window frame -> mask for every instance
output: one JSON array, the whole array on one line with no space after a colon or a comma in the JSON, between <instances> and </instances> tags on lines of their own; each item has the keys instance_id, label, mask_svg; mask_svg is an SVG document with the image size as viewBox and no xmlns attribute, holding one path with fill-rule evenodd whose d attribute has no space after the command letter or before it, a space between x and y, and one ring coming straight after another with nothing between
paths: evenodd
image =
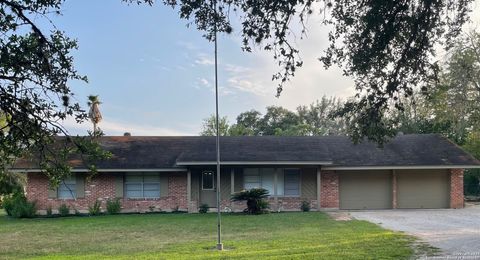
<instances>
[{"instance_id":1,"label":"window frame","mask_svg":"<svg viewBox=\"0 0 480 260\"><path fill-rule=\"evenodd\" d=\"M140 199L146 200L151 199L160 199L161 197L161 184L160 173L134 173L132 174L125 174L124 179L124 197L127 199L139 200ZM145 184L154 184L158 185L158 196L145 196ZM142 196L136 197L130 197L128 194L128 187L129 183L131 185L140 185L141 191L140 189L141 193ZM157 176L158 178L158 182L145 182L145 177L147 176ZM129 175L132 176L136 176L141 177L141 182L137 181L129 182L127 179Z\"/></svg>"},{"instance_id":2,"label":"window frame","mask_svg":"<svg viewBox=\"0 0 480 260\"><path fill-rule=\"evenodd\" d=\"M61 181L57 189L57 199L66 200L75 200L77 199L76 188L77 183L76 176L72 175L67 179L65 179ZM62 193L60 192L64 192L62 188L62 186L65 186L66 188L66 193L67 191L70 195L67 197L61 196ZM73 185L73 189L69 188L68 189L68 185Z\"/></svg>"},{"instance_id":3,"label":"window frame","mask_svg":"<svg viewBox=\"0 0 480 260\"><path fill-rule=\"evenodd\" d=\"M215 190L216 186L215 185L215 172L212 170L203 170L201 174L201 185L202 191L211 191ZM212 188L204 188L204 174L207 173L212 173Z\"/></svg>"},{"instance_id":4,"label":"window frame","mask_svg":"<svg viewBox=\"0 0 480 260\"><path fill-rule=\"evenodd\" d=\"M277 171L274 171L274 174L277 174L277 183L273 185L277 187L277 191L278 193L278 185L280 185L279 180L279 175L283 175L283 194L269 194L268 196L273 198L276 197L280 198L287 197L301 197L302 177L301 179L302 173L302 168L297 168L291 167L293 168L277 168ZM298 179L298 194L296 195L286 195L285 192L285 171L288 170L295 170L297 171ZM261 170L263 168L255 168L253 169L258 169L258 173L259 179L260 188L264 188L263 185L263 178ZM242 175L243 179L243 189L246 189L245 184L246 184L245 179L245 172L244 170ZM276 168L271 168L274 169Z\"/></svg>"},{"instance_id":5,"label":"window frame","mask_svg":"<svg viewBox=\"0 0 480 260\"><path fill-rule=\"evenodd\" d=\"M283 168L282 172L284 176L284 195L283 193L282 197L301 197L301 190L302 182L301 184L302 178L301 180L302 169L300 168ZM285 187L286 183L285 178L285 170L295 170L299 172L297 172L298 180L298 194L296 195L286 195L285 192L286 191Z\"/></svg>"}]
</instances>

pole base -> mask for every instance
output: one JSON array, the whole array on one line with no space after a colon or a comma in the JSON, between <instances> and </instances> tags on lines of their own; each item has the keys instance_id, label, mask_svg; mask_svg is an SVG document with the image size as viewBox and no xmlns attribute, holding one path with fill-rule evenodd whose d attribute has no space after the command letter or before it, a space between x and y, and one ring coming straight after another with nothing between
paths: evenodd
<instances>
[{"instance_id":1,"label":"pole base","mask_svg":"<svg viewBox=\"0 0 480 260\"><path fill-rule=\"evenodd\" d=\"M223 249L223 243L218 243L216 246L217 250L222 251Z\"/></svg>"}]
</instances>

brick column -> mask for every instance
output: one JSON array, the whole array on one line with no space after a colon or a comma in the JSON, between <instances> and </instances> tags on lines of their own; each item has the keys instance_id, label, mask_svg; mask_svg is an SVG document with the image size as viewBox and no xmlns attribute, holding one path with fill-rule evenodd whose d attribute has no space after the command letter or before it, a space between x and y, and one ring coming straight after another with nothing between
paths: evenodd
<instances>
[{"instance_id":1,"label":"brick column","mask_svg":"<svg viewBox=\"0 0 480 260\"><path fill-rule=\"evenodd\" d=\"M451 169L450 172L450 207L453 208L463 208L464 206L464 192L463 179L464 169Z\"/></svg>"},{"instance_id":2,"label":"brick column","mask_svg":"<svg viewBox=\"0 0 480 260\"><path fill-rule=\"evenodd\" d=\"M321 208L339 208L339 177L337 172L333 171L323 171L322 169L321 176Z\"/></svg>"},{"instance_id":3,"label":"brick column","mask_svg":"<svg viewBox=\"0 0 480 260\"><path fill-rule=\"evenodd\" d=\"M321 168L319 167L317 167L316 176L317 174L317 211L320 211L321 207L321 174Z\"/></svg>"}]
</instances>

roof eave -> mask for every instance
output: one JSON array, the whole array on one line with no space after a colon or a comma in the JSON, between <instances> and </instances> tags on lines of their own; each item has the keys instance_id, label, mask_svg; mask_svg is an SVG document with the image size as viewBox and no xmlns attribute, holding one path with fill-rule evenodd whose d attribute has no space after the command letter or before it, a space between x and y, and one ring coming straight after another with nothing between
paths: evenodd
<instances>
[{"instance_id":1,"label":"roof eave","mask_svg":"<svg viewBox=\"0 0 480 260\"><path fill-rule=\"evenodd\" d=\"M414 169L459 169L457 168L464 169L473 169L480 168L480 165L402 165L389 165L391 166L385 165L387 166L328 166L322 167L322 170L391 170Z\"/></svg>"},{"instance_id":2,"label":"roof eave","mask_svg":"<svg viewBox=\"0 0 480 260\"><path fill-rule=\"evenodd\" d=\"M118 168L104 169L100 168L96 170L99 172L152 172L181 172L188 171L188 169L183 167L176 167L174 168L134 168L126 169ZM9 171L18 173L43 172L43 170L41 169L35 169L31 168L33 169L12 169ZM88 169L72 169L71 172L90 172L90 170Z\"/></svg>"},{"instance_id":3,"label":"roof eave","mask_svg":"<svg viewBox=\"0 0 480 260\"><path fill-rule=\"evenodd\" d=\"M220 165L245 165L249 166L256 165L319 165L317 166L324 165L331 165L334 163L330 161L220 161ZM195 166L212 165L216 165L217 161L177 161L176 166Z\"/></svg>"}]
</instances>

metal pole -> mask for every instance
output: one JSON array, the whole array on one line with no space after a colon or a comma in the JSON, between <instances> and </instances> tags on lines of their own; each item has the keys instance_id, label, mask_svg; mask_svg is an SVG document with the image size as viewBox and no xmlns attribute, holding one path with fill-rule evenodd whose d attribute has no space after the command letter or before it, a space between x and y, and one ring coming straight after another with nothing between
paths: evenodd
<instances>
[{"instance_id":1,"label":"metal pole","mask_svg":"<svg viewBox=\"0 0 480 260\"><path fill-rule=\"evenodd\" d=\"M216 109L216 169L217 183L216 187L217 221L217 250L223 250L223 245L221 239L221 221L220 198L220 144L219 121L218 95L218 73L217 50L217 26L216 0L214 0L215 22L214 25L214 42L215 76L215 87Z\"/></svg>"}]
</instances>

